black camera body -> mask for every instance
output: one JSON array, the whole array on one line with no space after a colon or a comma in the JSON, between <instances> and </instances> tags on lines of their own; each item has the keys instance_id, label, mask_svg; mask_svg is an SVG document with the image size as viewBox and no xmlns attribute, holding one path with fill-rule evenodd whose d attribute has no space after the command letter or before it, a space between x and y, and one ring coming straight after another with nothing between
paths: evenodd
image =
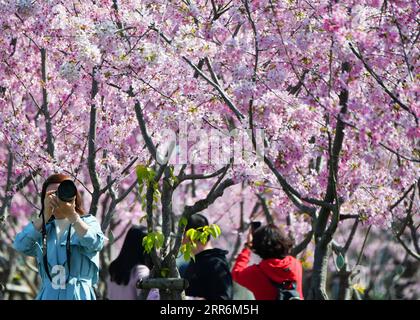
<instances>
[{"instance_id":1,"label":"black camera body","mask_svg":"<svg viewBox=\"0 0 420 320\"><path fill-rule=\"evenodd\" d=\"M69 180L64 180L66 181L61 182L56 192L56 195L61 201L66 202L72 202L75 197L76 197L77 191L76 185L75 185L73 181Z\"/></svg>"},{"instance_id":2,"label":"black camera body","mask_svg":"<svg viewBox=\"0 0 420 320\"><path fill-rule=\"evenodd\" d=\"M262 222L258 221L255 221L251 222L251 228L252 232L255 232L262 224Z\"/></svg>"}]
</instances>

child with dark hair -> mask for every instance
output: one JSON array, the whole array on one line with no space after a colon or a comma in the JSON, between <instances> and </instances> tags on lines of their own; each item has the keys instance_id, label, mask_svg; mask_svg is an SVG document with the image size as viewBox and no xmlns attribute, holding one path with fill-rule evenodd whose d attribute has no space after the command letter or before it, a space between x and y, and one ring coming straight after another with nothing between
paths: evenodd
<instances>
[{"instance_id":1,"label":"child with dark hair","mask_svg":"<svg viewBox=\"0 0 420 320\"><path fill-rule=\"evenodd\" d=\"M286 236L284 232L272 224L260 227L254 231L250 230L248 237L243 250L238 256L232 271L232 276L234 281L253 292L256 300L276 300L278 297L278 290L275 284L288 283L295 284L301 299L303 299L302 288L302 266L299 260L290 255L292 244L291 240ZM258 265L248 266L251 253L251 250L263 259Z\"/></svg>"},{"instance_id":2,"label":"child with dark hair","mask_svg":"<svg viewBox=\"0 0 420 320\"><path fill-rule=\"evenodd\" d=\"M150 258L144 251L142 244L142 240L147 234L146 228L141 226L132 226L128 231L119 255L109 266L109 272L110 276L107 281L108 299L113 300L136 300L140 298L141 294L141 289L136 289L136 283L140 280L145 279L149 277L151 265ZM151 290L147 299L159 299L157 290Z\"/></svg>"},{"instance_id":3,"label":"child with dark hair","mask_svg":"<svg viewBox=\"0 0 420 320\"><path fill-rule=\"evenodd\" d=\"M186 296L202 298L209 300L231 300L233 295L232 282L232 278L226 256L228 251L213 247L209 236L208 240L204 246L201 242L197 242L197 247L193 251L195 257L195 261L191 260L184 273L184 277L189 282L189 286L186 290ZM188 221L185 232L192 228L196 229L209 225L207 218L200 214L194 214Z\"/></svg>"}]
</instances>

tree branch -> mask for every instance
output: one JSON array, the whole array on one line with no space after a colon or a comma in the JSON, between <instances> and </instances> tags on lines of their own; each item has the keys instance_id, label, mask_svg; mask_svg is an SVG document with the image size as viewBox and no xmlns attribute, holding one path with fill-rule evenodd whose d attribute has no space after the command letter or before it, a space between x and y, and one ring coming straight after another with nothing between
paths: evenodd
<instances>
[{"instance_id":1,"label":"tree branch","mask_svg":"<svg viewBox=\"0 0 420 320\"><path fill-rule=\"evenodd\" d=\"M391 99L403 109L413 115L413 116L415 120L416 124L418 124L418 119L415 113L406 105L393 93L387 88L381 79L375 72L367 63L361 54L361 53L357 52L351 43L349 43L350 48L354 55L362 62L365 67L365 68L390 97Z\"/></svg>"},{"instance_id":2,"label":"tree branch","mask_svg":"<svg viewBox=\"0 0 420 320\"><path fill-rule=\"evenodd\" d=\"M153 158L155 161L156 159L157 153L156 148L149 135L147 131L142 109L141 110L140 102L136 100L135 107L134 105L136 115L140 128L143 138L144 139L149 152Z\"/></svg>"},{"instance_id":3,"label":"tree branch","mask_svg":"<svg viewBox=\"0 0 420 320\"><path fill-rule=\"evenodd\" d=\"M42 83L41 81L42 89L42 93L43 101L41 109L44 116L46 122L47 148L48 154L54 159L54 144L52 130L51 118L48 107L48 96L46 87L47 85L47 81L46 58L46 52L45 48L40 48L41 56L41 69Z\"/></svg>"},{"instance_id":4,"label":"tree branch","mask_svg":"<svg viewBox=\"0 0 420 320\"><path fill-rule=\"evenodd\" d=\"M232 179L226 179L215 188L214 191L210 191L205 199L198 200L194 205L185 207L181 218L182 219L184 218L188 220L193 214L200 212L204 210L210 206L215 200L223 195L225 189L235 184ZM175 244L171 252L172 255L177 256L180 248L183 236L185 230L185 226L178 224L178 228L176 237Z\"/></svg>"},{"instance_id":5,"label":"tree branch","mask_svg":"<svg viewBox=\"0 0 420 320\"><path fill-rule=\"evenodd\" d=\"M88 141L88 168L89 174L93 187L92 200L90 208L89 213L95 216L97 212L99 198L101 193L99 179L96 170L96 140L97 118L97 107L94 101L96 95L98 91L98 84L96 78L95 80L96 67L93 67L92 78L91 98L92 102L90 112L90 119Z\"/></svg>"},{"instance_id":6,"label":"tree branch","mask_svg":"<svg viewBox=\"0 0 420 320\"><path fill-rule=\"evenodd\" d=\"M264 213L268 224L273 224L274 222L274 220L267 205L266 200L262 194L258 194L258 193L256 194L262 206L263 210Z\"/></svg>"},{"instance_id":7,"label":"tree branch","mask_svg":"<svg viewBox=\"0 0 420 320\"><path fill-rule=\"evenodd\" d=\"M292 249L291 254L292 256L296 257L299 253L303 251L311 241L314 233L312 229L306 236L302 242L297 245Z\"/></svg>"}]
</instances>

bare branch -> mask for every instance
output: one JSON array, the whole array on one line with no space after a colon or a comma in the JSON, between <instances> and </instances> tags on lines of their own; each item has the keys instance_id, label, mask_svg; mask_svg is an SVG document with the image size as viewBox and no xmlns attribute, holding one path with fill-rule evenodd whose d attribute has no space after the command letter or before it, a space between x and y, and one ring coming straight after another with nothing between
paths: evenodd
<instances>
[{"instance_id":1,"label":"bare branch","mask_svg":"<svg viewBox=\"0 0 420 320\"><path fill-rule=\"evenodd\" d=\"M410 158L405 156L390 148L384 144L380 142L379 144L384 148L392 153L393 153L399 157L408 161L420 163L420 160L418 159Z\"/></svg>"},{"instance_id":2,"label":"bare branch","mask_svg":"<svg viewBox=\"0 0 420 320\"><path fill-rule=\"evenodd\" d=\"M415 120L416 124L418 124L418 119L416 114L406 105L393 93L389 90L383 82L381 78L377 75L373 69L369 66L359 51L358 53L350 42L349 45L351 50L358 59L361 60L366 69L369 73L391 98L391 99L403 109L413 115L413 116Z\"/></svg>"},{"instance_id":3,"label":"bare branch","mask_svg":"<svg viewBox=\"0 0 420 320\"><path fill-rule=\"evenodd\" d=\"M212 80L205 75L199 68L186 57L182 55L182 59L187 62L187 64L191 66L195 71L197 73L219 93L229 108L236 116L239 120L243 120L245 117L236 107L223 89L217 84Z\"/></svg>"},{"instance_id":4,"label":"bare branch","mask_svg":"<svg viewBox=\"0 0 420 320\"><path fill-rule=\"evenodd\" d=\"M188 220L193 214L200 212L204 210L210 206L215 200L223 195L225 189L235 184L232 179L226 179L217 186L214 191L210 191L205 199L198 200L194 205L185 207L181 218L182 219L184 218ZM176 237L175 244L171 252L172 256L177 256L180 248L185 228L186 227L178 223L178 229Z\"/></svg>"},{"instance_id":5,"label":"bare branch","mask_svg":"<svg viewBox=\"0 0 420 320\"><path fill-rule=\"evenodd\" d=\"M179 175L178 178L178 182L176 185L176 186L180 184L182 182L186 180L194 180L207 179L215 177L225 171L226 167L227 166L225 166L212 173L208 174L197 174Z\"/></svg>"},{"instance_id":6,"label":"bare branch","mask_svg":"<svg viewBox=\"0 0 420 320\"><path fill-rule=\"evenodd\" d=\"M41 82L42 88L42 93L43 101L41 109L45 119L46 123L47 145L47 150L49 155L54 159L54 144L52 130L51 118L48 107L48 96L46 87L47 83L46 57L46 52L45 48L41 48L40 53L41 51L41 66L42 84Z\"/></svg>"},{"instance_id":7,"label":"bare branch","mask_svg":"<svg viewBox=\"0 0 420 320\"><path fill-rule=\"evenodd\" d=\"M267 223L271 224L274 223L274 220L271 214L267 204L266 201L265 197L261 194L256 194L262 206L263 210L264 213L267 221Z\"/></svg>"},{"instance_id":8,"label":"bare branch","mask_svg":"<svg viewBox=\"0 0 420 320\"><path fill-rule=\"evenodd\" d=\"M416 253L409 248L408 247L400 237L396 237L396 239L403 247L409 255L415 258L415 259L420 261L420 255Z\"/></svg>"},{"instance_id":9,"label":"bare branch","mask_svg":"<svg viewBox=\"0 0 420 320\"><path fill-rule=\"evenodd\" d=\"M123 175L127 173L127 172L133 165L138 159L138 157L134 157L132 161L121 171L121 175ZM106 192L111 186L112 185L114 184L117 179L115 178L111 180L110 180L108 184L103 188L102 188L100 192L101 194Z\"/></svg>"},{"instance_id":10,"label":"bare branch","mask_svg":"<svg viewBox=\"0 0 420 320\"><path fill-rule=\"evenodd\" d=\"M314 233L312 229L306 236L302 242L297 245L292 249L291 254L292 256L296 256L306 248L307 246L311 241Z\"/></svg>"},{"instance_id":11,"label":"bare branch","mask_svg":"<svg viewBox=\"0 0 420 320\"><path fill-rule=\"evenodd\" d=\"M343 248L344 253L346 253L348 250L354 238L354 236L359 225L359 220L357 217L353 225L348 238ZM340 220L342 220L341 217Z\"/></svg>"},{"instance_id":12,"label":"bare branch","mask_svg":"<svg viewBox=\"0 0 420 320\"><path fill-rule=\"evenodd\" d=\"M98 84L95 78L96 68L98 67L94 67L92 74L92 81L91 98L92 102L90 112L90 119L88 141L88 168L89 174L93 187L92 200L89 213L95 216L97 211L100 194L100 185L98 175L96 169L96 140L97 118L97 107L94 101L96 95L98 91Z\"/></svg>"},{"instance_id":13,"label":"bare branch","mask_svg":"<svg viewBox=\"0 0 420 320\"><path fill-rule=\"evenodd\" d=\"M149 152L156 161L156 159L157 153L156 148L149 135L146 126L142 110L139 101L136 101L135 106L134 106L137 119L139 124L143 139L144 139Z\"/></svg>"}]
</instances>

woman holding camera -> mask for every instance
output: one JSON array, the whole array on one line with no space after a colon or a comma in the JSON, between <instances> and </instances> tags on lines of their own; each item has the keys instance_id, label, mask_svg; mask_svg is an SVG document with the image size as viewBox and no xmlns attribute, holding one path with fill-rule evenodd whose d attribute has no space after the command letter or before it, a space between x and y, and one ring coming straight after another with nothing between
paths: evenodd
<instances>
[{"instance_id":1,"label":"woman holding camera","mask_svg":"<svg viewBox=\"0 0 420 320\"><path fill-rule=\"evenodd\" d=\"M42 281L42 285L36 299L41 300L92 300L96 299L93 287L98 281L99 265L99 252L104 246L104 237L99 224L94 216L86 214L83 209L80 193L76 189L69 176L62 174L54 174L47 179L42 186L41 201L41 210L40 217L29 223L21 232L17 234L14 243L14 248L27 255L36 257L39 273Z\"/></svg>"},{"instance_id":2,"label":"woman holding camera","mask_svg":"<svg viewBox=\"0 0 420 320\"><path fill-rule=\"evenodd\" d=\"M269 224L255 229L250 229L247 240L243 249L236 259L232 272L233 280L249 290L253 293L256 300L280 300L303 299L302 288L302 266L299 260L289 254L293 244L283 231L272 224ZM255 253L262 259L260 263L249 266L251 250Z\"/></svg>"}]
</instances>

